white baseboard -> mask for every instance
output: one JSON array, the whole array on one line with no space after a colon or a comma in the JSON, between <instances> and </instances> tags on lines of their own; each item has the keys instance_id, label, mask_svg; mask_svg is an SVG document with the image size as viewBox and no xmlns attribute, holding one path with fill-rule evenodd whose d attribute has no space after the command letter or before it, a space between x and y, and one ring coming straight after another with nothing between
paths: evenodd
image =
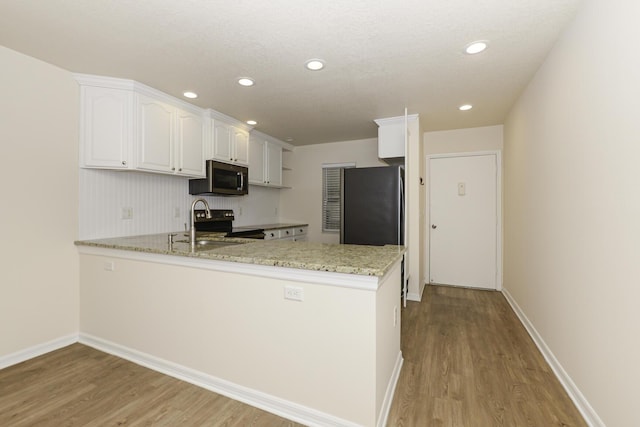
<instances>
[{"instance_id":1,"label":"white baseboard","mask_svg":"<svg viewBox=\"0 0 640 427\"><path fill-rule=\"evenodd\" d=\"M385 427L387 424L388 417L399 378L401 370L403 365L403 359L401 350L398 354L392 375L387 386L383 403L379 415L377 426L380 427Z\"/></svg>"},{"instance_id":2,"label":"white baseboard","mask_svg":"<svg viewBox=\"0 0 640 427\"><path fill-rule=\"evenodd\" d=\"M334 426L339 427L355 427L359 425L314 409L227 381L181 365L161 359L151 355L132 349L86 334L80 333L79 342L86 345L130 361L137 364L217 393L305 425L312 427ZM400 367L398 367L398 376Z\"/></svg>"},{"instance_id":3,"label":"white baseboard","mask_svg":"<svg viewBox=\"0 0 640 427\"><path fill-rule=\"evenodd\" d=\"M418 302L422 301L419 294L411 293L407 293L407 300Z\"/></svg>"},{"instance_id":4,"label":"white baseboard","mask_svg":"<svg viewBox=\"0 0 640 427\"><path fill-rule=\"evenodd\" d=\"M0 356L0 369L8 367L28 360L39 356L49 352L54 351L72 344L78 341L78 334L73 334L67 336L61 337L51 341L41 344L4 356Z\"/></svg>"},{"instance_id":5,"label":"white baseboard","mask_svg":"<svg viewBox=\"0 0 640 427\"><path fill-rule=\"evenodd\" d=\"M600 418L584 396L553 354L533 325L508 291L504 287L501 291L540 351L562 385L584 418L586 423L592 427L605 427L604 423Z\"/></svg>"}]
</instances>

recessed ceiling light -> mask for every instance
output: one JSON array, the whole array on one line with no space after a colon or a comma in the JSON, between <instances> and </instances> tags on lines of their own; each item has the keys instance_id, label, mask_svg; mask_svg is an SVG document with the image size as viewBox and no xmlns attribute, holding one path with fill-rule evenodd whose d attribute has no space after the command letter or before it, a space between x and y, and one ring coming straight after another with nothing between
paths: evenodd
<instances>
[{"instance_id":1,"label":"recessed ceiling light","mask_svg":"<svg viewBox=\"0 0 640 427\"><path fill-rule=\"evenodd\" d=\"M247 77L243 77L238 79L238 83L243 86L248 87L253 86L255 83L253 79Z\"/></svg>"},{"instance_id":2,"label":"recessed ceiling light","mask_svg":"<svg viewBox=\"0 0 640 427\"><path fill-rule=\"evenodd\" d=\"M488 46L487 42L485 41L475 41L466 46L465 51L468 54L476 54L481 52L485 50Z\"/></svg>"},{"instance_id":3,"label":"recessed ceiling light","mask_svg":"<svg viewBox=\"0 0 640 427\"><path fill-rule=\"evenodd\" d=\"M305 67L308 69L312 71L317 71L323 69L325 65L323 60L319 59L310 59L305 63Z\"/></svg>"},{"instance_id":4,"label":"recessed ceiling light","mask_svg":"<svg viewBox=\"0 0 640 427\"><path fill-rule=\"evenodd\" d=\"M464 104L466 105L461 105L461 106L457 108L462 111L467 111L472 109L473 107L473 106L469 104Z\"/></svg>"},{"instance_id":5,"label":"recessed ceiling light","mask_svg":"<svg viewBox=\"0 0 640 427\"><path fill-rule=\"evenodd\" d=\"M245 122L249 125L253 126L257 125L257 121L253 120L248 120Z\"/></svg>"},{"instance_id":6,"label":"recessed ceiling light","mask_svg":"<svg viewBox=\"0 0 640 427\"><path fill-rule=\"evenodd\" d=\"M284 140L287 142L291 142L295 140L291 137L288 137Z\"/></svg>"},{"instance_id":7,"label":"recessed ceiling light","mask_svg":"<svg viewBox=\"0 0 640 427\"><path fill-rule=\"evenodd\" d=\"M197 93L190 91L185 91L183 94L183 96L190 99L194 99L198 97Z\"/></svg>"}]
</instances>

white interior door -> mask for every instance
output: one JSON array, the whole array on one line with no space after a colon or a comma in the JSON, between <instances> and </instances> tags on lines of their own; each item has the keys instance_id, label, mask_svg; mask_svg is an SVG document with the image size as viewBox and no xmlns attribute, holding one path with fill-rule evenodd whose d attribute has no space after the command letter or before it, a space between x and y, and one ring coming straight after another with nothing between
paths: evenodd
<instances>
[{"instance_id":1,"label":"white interior door","mask_svg":"<svg viewBox=\"0 0 640 427\"><path fill-rule=\"evenodd\" d=\"M497 215L497 155L493 154L431 158L429 163L430 171L430 190L429 194L430 216L429 232L430 238L430 282L435 283L479 288L496 289L498 268L497 259L498 242Z\"/></svg>"}]
</instances>

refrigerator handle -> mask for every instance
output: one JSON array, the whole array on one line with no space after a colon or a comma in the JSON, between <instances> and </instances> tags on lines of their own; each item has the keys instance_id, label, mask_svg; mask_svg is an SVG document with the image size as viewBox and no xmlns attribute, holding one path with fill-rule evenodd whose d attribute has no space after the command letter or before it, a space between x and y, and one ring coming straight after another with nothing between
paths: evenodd
<instances>
[{"instance_id":1,"label":"refrigerator handle","mask_svg":"<svg viewBox=\"0 0 640 427\"><path fill-rule=\"evenodd\" d=\"M344 217L345 219L344 208L344 168L341 168L340 171L340 186L341 184L340 193L340 244L343 244L344 240Z\"/></svg>"},{"instance_id":2,"label":"refrigerator handle","mask_svg":"<svg viewBox=\"0 0 640 427\"><path fill-rule=\"evenodd\" d=\"M404 214L405 208L404 185L402 170L403 169L399 168L398 169L399 178L398 176L400 190L399 193L399 206L398 213L399 211L398 226L398 245L406 245L404 239L407 235L404 233L405 225L405 221Z\"/></svg>"}]
</instances>

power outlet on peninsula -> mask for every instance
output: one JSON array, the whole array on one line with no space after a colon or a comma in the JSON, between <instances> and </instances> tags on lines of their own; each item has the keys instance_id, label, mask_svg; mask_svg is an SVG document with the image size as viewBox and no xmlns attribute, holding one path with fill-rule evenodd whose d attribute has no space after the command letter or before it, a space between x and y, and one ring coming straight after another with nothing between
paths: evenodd
<instances>
[{"instance_id":1,"label":"power outlet on peninsula","mask_svg":"<svg viewBox=\"0 0 640 427\"><path fill-rule=\"evenodd\" d=\"M284 298L290 300L299 301L303 301L304 299L304 289L300 287L292 286L285 286L284 289Z\"/></svg>"}]
</instances>

